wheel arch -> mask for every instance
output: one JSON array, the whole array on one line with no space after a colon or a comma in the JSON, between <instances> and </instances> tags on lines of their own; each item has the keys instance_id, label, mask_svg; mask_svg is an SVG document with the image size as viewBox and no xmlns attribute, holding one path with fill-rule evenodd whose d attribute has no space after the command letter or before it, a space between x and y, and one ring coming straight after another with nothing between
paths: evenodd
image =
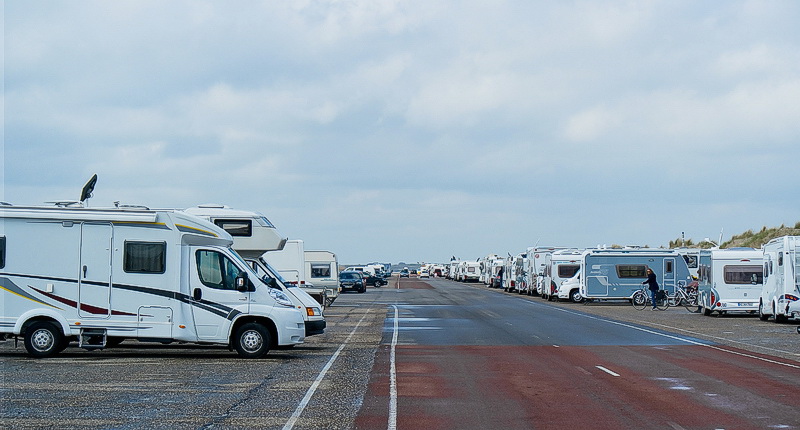
<instances>
[{"instance_id":1,"label":"wheel arch","mask_svg":"<svg viewBox=\"0 0 800 430\"><path fill-rule=\"evenodd\" d=\"M274 321L267 317L248 315L247 316L243 316L235 320L231 327L229 335L229 344L233 346L233 338L240 327L249 323L257 323L265 327L268 331L270 335L270 349L277 347L279 343L277 326L275 325Z\"/></svg>"}]
</instances>

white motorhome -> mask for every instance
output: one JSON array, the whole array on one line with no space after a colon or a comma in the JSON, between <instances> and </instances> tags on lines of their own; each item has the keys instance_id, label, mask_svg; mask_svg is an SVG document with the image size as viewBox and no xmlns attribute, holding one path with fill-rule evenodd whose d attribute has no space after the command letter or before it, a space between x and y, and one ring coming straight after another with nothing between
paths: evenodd
<instances>
[{"instance_id":1,"label":"white motorhome","mask_svg":"<svg viewBox=\"0 0 800 430\"><path fill-rule=\"evenodd\" d=\"M541 296L549 300L554 299L570 299L575 302L581 302L580 287L566 281L574 277L580 270L581 266L583 250L579 249L563 249L554 251L545 257L546 262L549 263L549 269L545 274L546 292Z\"/></svg>"},{"instance_id":2,"label":"white motorhome","mask_svg":"<svg viewBox=\"0 0 800 430\"><path fill-rule=\"evenodd\" d=\"M285 283L278 273L260 259L265 252L283 249L286 241L277 231L275 227L262 215L257 212L233 209L225 205L207 204L186 209L183 211L209 221L222 228L232 236L234 242L232 248L244 258L269 287L281 289L288 296L303 315L306 326L306 336L322 334L326 325L321 305L304 290L293 284ZM273 283L270 279L277 279Z\"/></svg>"},{"instance_id":3,"label":"white motorhome","mask_svg":"<svg viewBox=\"0 0 800 430\"><path fill-rule=\"evenodd\" d=\"M530 286L528 290L529 295L539 295L543 294L544 288L543 288L546 269L545 257L555 251L565 249L564 247L537 246L528 248L526 253L528 257L526 262L527 266L528 280Z\"/></svg>"},{"instance_id":4,"label":"white motorhome","mask_svg":"<svg viewBox=\"0 0 800 430\"><path fill-rule=\"evenodd\" d=\"M304 244L303 240L292 239L286 241L284 248L280 250L266 252L260 256L264 261L277 270L287 283L298 286L303 289L319 303L324 305L326 303L328 294L338 295L338 289L317 287L309 281L306 270Z\"/></svg>"},{"instance_id":5,"label":"white motorhome","mask_svg":"<svg viewBox=\"0 0 800 430\"><path fill-rule=\"evenodd\" d=\"M262 357L273 347L301 344L305 337L305 326L302 315L283 292L263 284L259 278L231 247L233 239L226 231L200 218L179 211L132 209L90 209L79 207L20 207L2 205L0 209L0 308L4 309L0 321L0 335L23 337L26 350L34 357L47 357L60 352L74 339L82 349L100 349L130 339L168 343L174 341L230 345L243 357L253 358Z\"/></svg>"},{"instance_id":6,"label":"white motorhome","mask_svg":"<svg viewBox=\"0 0 800 430\"><path fill-rule=\"evenodd\" d=\"M184 212L206 219L227 231L234 238L236 251L244 257L256 258L261 256L264 252L283 249L287 239L280 234L272 223L263 215L257 212L233 209L225 205L217 204L205 204L185 209Z\"/></svg>"},{"instance_id":7,"label":"white motorhome","mask_svg":"<svg viewBox=\"0 0 800 430\"><path fill-rule=\"evenodd\" d=\"M800 318L800 236L785 236L769 241L763 248L764 265L763 270L764 281L759 300L759 317L763 320L773 317L776 322L784 322L788 317Z\"/></svg>"},{"instance_id":8,"label":"white motorhome","mask_svg":"<svg viewBox=\"0 0 800 430\"><path fill-rule=\"evenodd\" d=\"M476 261L464 261L463 264L461 276L463 282L477 282L479 278L480 274L480 264Z\"/></svg>"},{"instance_id":9,"label":"white motorhome","mask_svg":"<svg viewBox=\"0 0 800 430\"><path fill-rule=\"evenodd\" d=\"M330 306L338 296L340 292L338 261L335 253L329 251L317 250L307 250L305 254L306 272L309 274L311 283L317 288L323 288L326 292L326 297L325 306Z\"/></svg>"},{"instance_id":10,"label":"white motorhome","mask_svg":"<svg viewBox=\"0 0 800 430\"><path fill-rule=\"evenodd\" d=\"M720 314L732 312L747 312L754 313L758 310L759 298L762 290L763 280L763 251L750 248L733 248L729 249L714 249L702 250L699 255L698 303L706 317L716 311Z\"/></svg>"},{"instance_id":11,"label":"white motorhome","mask_svg":"<svg viewBox=\"0 0 800 430\"><path fill-rule=\"evenodd\" d=\"M460 261L458 260L451 260L448 265L447 276L448 279L455 280L457 279L457 274Z\"/></svg>"}]
</instances>

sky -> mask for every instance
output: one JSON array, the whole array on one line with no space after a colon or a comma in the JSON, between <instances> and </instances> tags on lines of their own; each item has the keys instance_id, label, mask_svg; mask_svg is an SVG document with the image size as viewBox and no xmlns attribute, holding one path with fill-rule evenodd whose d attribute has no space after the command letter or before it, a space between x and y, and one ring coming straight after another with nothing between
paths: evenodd
<instances>
[{"instance_id":1,"label":"sky","mask_svg":"<svg viewBox=\"0 0 800 430\"><path fill-rule=\"evenodd\" d=\"M192 1L50 1L6 0L3 4L3 103L2 200L17 205L37 205L56 200L79 200L81 186L95 173L99 178L89 207L135 204L156 208L182 208L211 202L264 213L285 237L304 240L306 249L333 250L342 264L381 262L435 262L521 252L533 245L584 247L613 244L663 246L683 235L696 241L800 221L800 2L793 0L535 1L401 0Z\"/></svg>"}]
</instances>

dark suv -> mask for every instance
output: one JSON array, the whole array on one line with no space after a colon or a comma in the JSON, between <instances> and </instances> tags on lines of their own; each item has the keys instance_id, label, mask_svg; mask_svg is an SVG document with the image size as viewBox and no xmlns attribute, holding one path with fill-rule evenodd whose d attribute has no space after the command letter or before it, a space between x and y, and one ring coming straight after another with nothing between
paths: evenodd
<instances>
[{"instance_id":1,"label":"dark suv","mask_svg":"<svg viewBox=\"0 0 800 430\"><path fill-rule=\"evenodd\" d=\"M344 271L339 273L339 278L340 286L342 291L351 290L355 291L359 293L364 293L366 290L366 284L361 272L355 271Z\"/></svg>"}]
</instances>

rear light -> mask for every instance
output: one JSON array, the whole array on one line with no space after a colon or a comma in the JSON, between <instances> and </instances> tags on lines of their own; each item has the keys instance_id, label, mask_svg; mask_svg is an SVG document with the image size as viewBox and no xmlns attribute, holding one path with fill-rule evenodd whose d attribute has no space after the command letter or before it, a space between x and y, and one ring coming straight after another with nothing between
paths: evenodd
<instances>
[{"instance_id":1,"label":"rear light","mask_svg":"<svg viewBox=\"0 0 800 430\"><path fill-rule=\"evenodd\" d=\"M786 300L791 301L796 301L800 300L800 298L797 296L790 294L786 294L785 297Z\"/></svg>"},{"instance_id":2,"label":"rear light","mask_svg":"<svg viewBox=\"0 0 800 430\"><path fill-rule=\"evenodd\" d=\"M510 285L513 287L515 286L515 281L511 280L513 281L510 281Z\"/></svg>"}]
</instances>

